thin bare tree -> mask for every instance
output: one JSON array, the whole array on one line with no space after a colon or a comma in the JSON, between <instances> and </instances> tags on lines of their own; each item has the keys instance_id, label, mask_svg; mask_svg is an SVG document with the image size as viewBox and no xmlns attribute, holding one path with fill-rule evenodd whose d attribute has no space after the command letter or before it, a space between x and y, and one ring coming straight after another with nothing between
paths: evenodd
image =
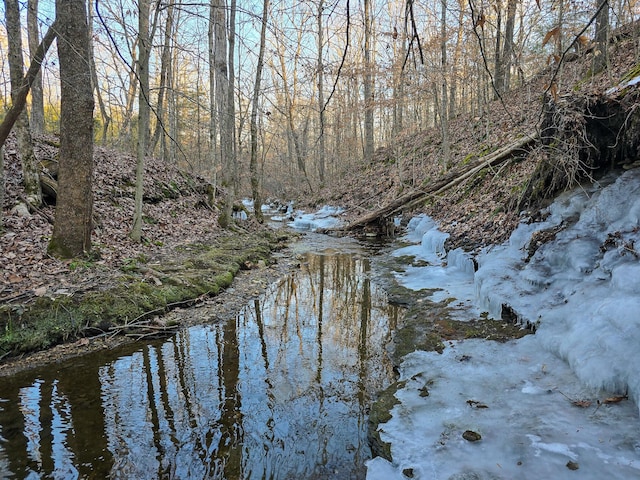
<instances>
[{"instance_id":1,"label":"thin bare tree","mask_svg":"<svg viewBox=\"0 0 640 480\"><path fill-rule=\"evenodd\" d=\"M30 124L31 132L35 134L39 134L43 133L45 124L43 95L42 84L42 76L40 71L35 78L31 90L31 107ZM40 43L38 21L38 0L28 0L27 15L27 30L30 56L33 57Z\"/></svg>"},{"instance_id":2,"label":"thin bare tree","mask_svg":"<svg viewBox=\"0 0 640 480\"><path fill-rule=\"evenodd\" d=\"M37 159L34 153L27 111L23 110L17 118L15 128L18 144L18 150L22 166L23 182L26 200L30 206L39 207L42 203L42 194L39 179L37 164ZM12 103L16 103L20 90L25 87L22 84L24 70L20 13L18 0L5 0L5 13L8 42L8 51L11 86Z\"/></svg>"},{"instance_id":3,"label":"thin bare tree","mask_svg":"<svg viewBox=\"0 0 640 480\"><path fill-rule=\"evenodd\" d=\"M259 97L260 93L266 37L267 19L269 4L269 0L264 0L261 24L260 42L259 53L256 68L256 76L254 86L250 123L250 140L251 144L250 161L250 178L255 217L261 224L264 220L261 207L262 203L261 187L258 169L258 127L257 122Z\"/></svg>"},{"instance_id":4,"label":"thin bare tree","mask_svg":"<svg viewBox=\"0 0 640 480\"><path fill-rule=\"evenodd\" d=\"M138 0L138 13L139 17L138 26L138 69L137 67L139 85L138 104L138 129L136 173L135 204L131 237L135 242L140 242L142 238L143 193L144 164L149 142L150 107L149 102L149 60L151 47L150 42L149 24L150 0Z\"/></svg>"},{"instance_id":5,"label":"thin bare tree","mask_svg":"<svg viewBox=\"0 0 640 480\"><path fill-rule=\"evenodd\" d=\"M368 161L372 161L374 150L374 97L373 74L372 47L372 23L371 0L364 0L364 79L363 83L364 105L364 158Z\"/></svg>"}]
</instances>

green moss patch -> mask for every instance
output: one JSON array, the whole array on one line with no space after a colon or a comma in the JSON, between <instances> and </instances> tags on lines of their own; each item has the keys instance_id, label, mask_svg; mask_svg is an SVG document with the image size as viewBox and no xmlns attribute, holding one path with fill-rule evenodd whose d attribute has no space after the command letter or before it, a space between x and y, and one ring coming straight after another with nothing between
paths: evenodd
<instances>
[{"instance_id":1,"label":"green moss patch","mask_svg":"<svg viewBox=\"0 0 640 480\"><path fill-rule=\"evenodd\" d=\"M127 333L127 326L166 312L175 306L188 304L201 297L215 295L230 285L239 270L261 263L268 264L273 250L280 248L289 238L280 234L263 231L257 234L241 233L230 234L218 238L214 244L197 244L185 245L173 255L158 259L149 259L141 256L124 262L119 271L125 274L113 279L111 285L68 296L39 297L29 303L4 305L0 307L0 358L48 348L56 344L80 337L115 331ZM83 268L97 268L87 264Z\"/></svg>"}]
</instances>

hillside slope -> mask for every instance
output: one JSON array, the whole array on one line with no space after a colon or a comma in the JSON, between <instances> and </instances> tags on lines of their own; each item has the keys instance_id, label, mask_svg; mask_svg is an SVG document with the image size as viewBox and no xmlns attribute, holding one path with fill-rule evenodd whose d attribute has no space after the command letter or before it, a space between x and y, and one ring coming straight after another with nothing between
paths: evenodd
<instances>
[{"instance_id":1,"label":"hillside slope","mask_svg":"<svg viewBox=\"0 0 640 480\"><path fill-rule=\"evenodd\" d=\"M371 162L363 162L357 168L345 173L340 183L324 189L317 194L315 202L339 205L347 208L347 221L353 221L396 201L408 192L427 192L445 177L453 178L465 171L467 165L490 157L492 153L528 135L535 135L537 140L523 149L516 149L495 166L484 168L441 194L425 195L394 210L392 215L426 213L438 221L442 230L451 234L450 243L470 249L506 240L527 209L533 211L567 187L596 178L607 171L632 164L637 159L638 141L636 130L639 93L636 86L613 88L635 76L640 58L636 46L636 26L632 24L614 35L610 49L611 64L608 70L596 75L590 75L593 52L561 66L551 65L534 78L491 103L484 114L473 117L461 114L450 121L451 159L445 171L442 164L442 136L439 127L402 136L391 146L379 148ZM380 217L377 222L365 222L364 230L385 230L388 219Z\"/></svg>"}]
</instances>

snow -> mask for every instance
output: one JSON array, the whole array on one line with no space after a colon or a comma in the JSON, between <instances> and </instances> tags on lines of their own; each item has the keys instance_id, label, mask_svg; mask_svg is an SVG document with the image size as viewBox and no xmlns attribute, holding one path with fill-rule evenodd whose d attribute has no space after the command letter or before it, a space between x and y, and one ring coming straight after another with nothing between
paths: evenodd
<instances>
[{"instance_id":1,"label":"snow","mask_svg":"<svg viewBox=\"0 0 640 480\"><path fill-rule=\"evenodd\" d=\"M640 245L640 171L636 169L566 193L549 206L545 221L520 224L507 243L486 249L477 256L478 270L474 273L472 257L459 250L444 252L445 236L428 217L413 218L406 239L419 244L397 250L394 255L412 255L423 262L396 275L399 282L411 289L439 289L433 294L434 300L457 297L461 316L471 319L483 311L498 320L507 306L523 324L537 325L536 334L502 344L479 340L449 343L442 355L432 352L414 352L403 359L400 376L408 383L395 394L400 402L392 409L392 420L380 426L382 440L390 442L394 465L380 459L369 461L367 479L403 478L402 470L413 469L414 478L444 479L483 478L640 478L640 447L638 406L640 402L640 263L635 245ZM540 243L531 258L529 244L551 229L558 229L554 239ZM482 434L480 442L471 443L461 437L466 429ZM617 403L604 403L605 398L629 396ZM574 405L573 401L591 401L585 409ZM428 397L419 396L419 389L428 386ZM489 408L474 408L468 401L479 402Z\"/></svg>"},{"instance_id":2,"label":"snow","mask_svg":"<svg viewBox=\"0 0 640 480\"><path fill-rule=\"evenodd\" d=\"M306 231L315 231L319 229L323 229L334 228L340 225L341 222L338 216L344 212L343 208L326 205L319 210L313 213L306 213L302 211L295 212L295 219L288 225L297 230Z\"/></svg>"},{"instance_id":3,"label":"snow","mask_svg":"<svg viewBox=\"0 0 640 480\"><path fill-rule=\"evenodd\" d=\"M637 75L632 78L616 86L609 88L604 94L609 95L615 94L629 87L637 85L640 81L640 75Z\"/></svg>"}]
</instances>

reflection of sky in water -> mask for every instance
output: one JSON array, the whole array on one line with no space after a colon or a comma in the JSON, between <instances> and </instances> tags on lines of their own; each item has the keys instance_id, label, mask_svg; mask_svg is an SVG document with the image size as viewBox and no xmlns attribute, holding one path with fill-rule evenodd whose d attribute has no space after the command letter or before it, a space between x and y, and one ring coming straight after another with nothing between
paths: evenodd
<instances>
[{"instance_id":1,"label":"reflection of sky in water","mask_svg":"<svg viewBox=\"0 0 640 480\"><path fill-rule=\"evenodd\" d=\"M167 340L134 347L129 353L107 360L86 358L53 372L36 372L0 405L0 476L20 478L37 473L57 478L77 478L89 473L116 478L338 478L363 477L363 462L371 456L366 440L366 411L374 393L390 380L390 366L385 353L397 312L368 278L369 261L356 255L307 255L301 268L273 287L260 299L247 305L231 323L193 327Z\"/></svg>"}]
</instances>

